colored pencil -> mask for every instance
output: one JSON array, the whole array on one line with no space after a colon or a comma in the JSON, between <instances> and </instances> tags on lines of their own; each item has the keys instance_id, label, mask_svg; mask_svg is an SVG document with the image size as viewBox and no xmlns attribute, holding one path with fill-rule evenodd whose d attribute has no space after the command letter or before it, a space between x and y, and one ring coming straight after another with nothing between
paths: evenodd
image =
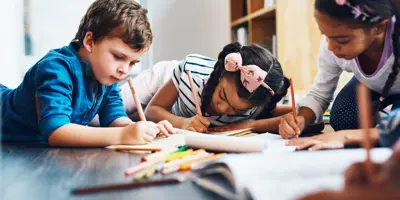
<instances>
[{"instance_id":1,"label":"colored pencil","mask_svg":"<svg viewBox=\"0 0 400 200\"><path fill-rule=\"evenodd\" d=\"M142 147L138 146L122 145L110 145L112 146L107 146L106 148L119 151L148 151L157 152L162 150L161 148L157 147Z\"/></svg>"},{"instance_id":2,"label":"colored pencil","mask_svg":"<svg viewBox=\"0 0 400 200\"><path fill-rule=\"evenodd\" d=\"M193 97L196 108L197 114L201 116L202 116L201 110L200 107L199 101L197 97L197 92L194 86L193 79L193 78L190 71L187 71L187 73L189 80L190 85Z\"/></svg>"},{"instance_id":3,"label":"colored pencil","mask_svg":"<svg viewBox=\"0 0 400 200\"><path fill-rule=\"evenodd\" d=\"M127 79L133 96L136 106L137 110L139 116L141 121L146 121L145 115L144 114L143 109L141 105L140 100L135 91L133 83L132 78L128 77L130 78Z\"/></svg>"},{"instance_id":4,"label":"colored pencil","mask_svg":"<svg viewBox=\"0 0 400 200\"><path fill-rule=\"evenodd\" d=\"M372 146L371 142L370 129L372 127L371 114L371 105L369 91L367 87L361 84L357 86L357 92L359 116L359 120L360 128L363 129L364 135L363 146L366 150L367 155L366 156L365 167L367 175L367 179L370 180L373 176L374 172L373 167L370 156L370 150Z\"/></svg>"},{"instance_id":5,"label":"colored pencil","mask_svg":"<svg viewBox=\"0 0 400 200\"><path fill-rule=\"evenodd\" d=\"M292 106L292 110L294 118L296 118L297 115L296 110L295 95L293 81L291 77L290 79L290 84L291 96Z\"/></svg>"},{"instance_id":6,"label":"colored pencil","mask_svg":"<svg viewBox=\"0 0 400 200\"><path fill-rule=\"evenodd\" d=\"M72 193L77 195L82 194L87 194L101 192L117 190L121 190L128 189L143 187L148 186L162 185L169 184L175 184L180 183L186 180L187 179L183 176L177 176L179 177L165 179L146 181L134 182L115 184L103 185L99 186L89 187L79 188L72 190Z\"/></svg>"}]
</instances>

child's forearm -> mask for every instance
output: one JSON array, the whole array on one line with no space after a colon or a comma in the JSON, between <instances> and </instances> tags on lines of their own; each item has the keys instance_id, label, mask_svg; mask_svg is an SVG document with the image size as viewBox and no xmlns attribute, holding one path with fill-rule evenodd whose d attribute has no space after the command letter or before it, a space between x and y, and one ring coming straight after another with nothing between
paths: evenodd
<instances>
[{"instance_id":1,"label":"child's forearm","mask_svg":"<svg viewBox=\"0 0 400 200\"><path fill-rule=\"evenodd\" d=\"M290 105L277 105L275 109L272 112L272 116L274 117L278 117L286 114L292 112L292 106Z\"/></svg>"},{"instance_id":2,"label":"child's forearm","mask_svg":"<svg viewBox=\"0 0 400 200\"><path fill-rule=\"evenodd\" d=\"M112 122L109 126L110 127L123 127L128 125L132 123L133 123L133 121L127 117L121 117L117 119Z\"/></svg>"},{"instance_id":3,"label":"child's forearm","mask_svg":"<svg viewBox=\"0 0 400 200\"><path fill-rule=\"evenodd\" d=\"M362 144L364 141L364 130L362 129L355 129L353 130L348 130L338 131L337 134L343 134L345 145L356 144ZM370 128L369 131L371 140L374 145L378 143L379 141L379 133L377 128Z\"/></svg>"},{"instance_id":4,"label":"child's forearm","mask_svg":"<svg viewBox=\"0 0 400 200\"><path fill-rule=\"evenodd\" d=\"M53 146L65 146L88 147L102 147L115 144L121 144L122 127L107 128L91 127L74 124L67 124L55 130L49 137L49 144Z\"/></svg>"},{"instance_id":5,"label":"child's forearm","mask_svg":"<svg viewBox=\"0 0 400 200\"><path fill-rule=\"evenodd\" d=\"M306 107L301 107L299 110L298 116L303 116L305 121L305 127L306 127L312 123L316 120L316 117L314 113L310 108Z\"/></svg>"},{"instance_id":6,"label":"child's forearm","mask_svg":"<svg viewBox=\"0 0 400 200\"><path fill-rule=\"evenodd\" d=\"M183 124L184 117L177 116L173 114L164 108L160 106L155 105L151 105L153 106L150 106L146 109L145 114L148 119L148 120L156 122L156 123L160 121L165 120L169 121L175 128L182 128Z\"/></svg>"},{"instance_id":7,"label":"child's forearm","mask_svg":"<svg viewBox=\"0 0 400 200\"><path fill-rule=\"evenodd\" d=\"M278 129L280 122L280 118L282 117L276 117L274 118L270 118L266 119L256 120L253 128L251 129L255 132L261 133L265 132L278 133L279 131L279 127Z\"/></svg>"}]
</instances>

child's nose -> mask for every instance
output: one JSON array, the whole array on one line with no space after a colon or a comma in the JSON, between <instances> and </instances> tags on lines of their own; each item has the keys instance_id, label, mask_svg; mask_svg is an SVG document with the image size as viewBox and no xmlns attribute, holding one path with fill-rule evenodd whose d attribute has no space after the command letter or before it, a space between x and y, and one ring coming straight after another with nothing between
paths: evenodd
<instances>
[{"instance_id":1,"label":"child's nose","mask_svg":"<svg viewBox=\"0 0 400 200\"><path fill-rule=\"evenodd\" d=\"M222 102L218 104L218 105L219 112L226 114L228 112L229 106L226 104L228 103Z\"/></svg>"},{"instance_id":2,"label":"child's nose","mask_svg":"<svg viewBox=\"0 0 400 200\"><path fill-rule=\"evenodd\" d=\"M129 73L129 65L122 65L118 67L117 70L120 75L124 75Z\"/></svg>"},{"instance_id":3,"label":"child's nose","mask_svg":"<svg viewBox=\"0 0 400 200\"><path fill-rule=\"evenodd\" d=\"M333 42L328 40L328 50L329 50L334 53L334 54L339 53L340 48L339 45L338 45Z\"/></svg>"}]
</instances>

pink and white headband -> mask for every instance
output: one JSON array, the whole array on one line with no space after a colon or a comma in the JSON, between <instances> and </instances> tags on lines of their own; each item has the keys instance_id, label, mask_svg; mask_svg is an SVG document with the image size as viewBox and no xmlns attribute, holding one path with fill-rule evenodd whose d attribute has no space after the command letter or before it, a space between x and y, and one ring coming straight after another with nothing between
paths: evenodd
<instances>
[{"instance_id":1,"label":"pink and white headband","mask_svg":"<svg viewBox=\"0 0 400 200\"><path fill-rule=\"evenodd\" d=\"M346 0L335 0L338 5L342 6L346 5L347 6L351 9L352 9L352 14L353 14L355 19L360 19L363 21L368 21L372 23L379 21L381 19L383 19L379 16L372 16L364 11L359 5L355 5L349 4L351 3Z\"/></svg>"},{"instance_id":2,"label":"pink and white headband","mask_svg":"<svg viewBox=\"0 0 400 200\"><path fill-rule=\"evenodd\" d=\"M251 93L253 93L260 85L267 89L273 97L275 93L264 81L268 74L269 73L265 71L256 65L248 65L244 66L242 65L243 61L243 60L240 53L229 53L225 58L225 68L227 71L234 72L240 70L240 74L241 81L244 87ZM272 62L271 67L272 69L273 64Z\"/></svg>"}]
</instances>

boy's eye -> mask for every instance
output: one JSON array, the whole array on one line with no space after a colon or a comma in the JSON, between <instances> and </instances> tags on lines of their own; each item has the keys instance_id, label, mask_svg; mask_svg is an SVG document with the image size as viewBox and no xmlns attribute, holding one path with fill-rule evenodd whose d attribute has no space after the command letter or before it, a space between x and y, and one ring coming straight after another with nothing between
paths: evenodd
<instances>
[{"instance_id":1,"label":"boy's eye","mask_svg":"<svg viewBox=\"0 0 400 200\"><path fill-rule=\"evenodd\" d=\"M131 67L135 66L136 63L134 62L130 62L129 66Z\"/></svg>"},{"instance_id":2,"label":"boy's eye","mask_svg":"<svg viewBox=\"0 0 400 200\"><path fill-rule=\"evenodd\" d=\"M124 58L124 57L116 55L115 53L114 56L114 57L119 60L123 60Z\"/></svg>"}]
</instances>

